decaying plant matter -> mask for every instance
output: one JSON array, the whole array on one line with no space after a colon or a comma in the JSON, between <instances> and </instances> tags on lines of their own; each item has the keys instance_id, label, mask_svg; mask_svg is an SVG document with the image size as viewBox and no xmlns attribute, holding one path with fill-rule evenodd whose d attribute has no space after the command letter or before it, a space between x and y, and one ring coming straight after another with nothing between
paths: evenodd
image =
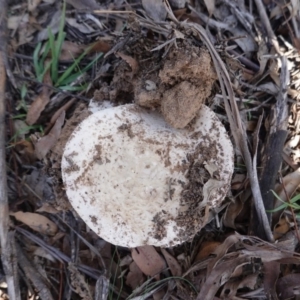
<instances>
[{"instance_id":1,"label":"decaying plant matter","mask_svg":"<svg viewBox=\"0 0 300 300\"><path fill-rule=\"evenodd\" d=\"M9 39L1 35L0 83L0 121L7 126L0 126L0 193L1 197L0 224L1 257L0 272L0 298L23 299L42 297L50 299L175 299L291 298L298 294L299 276L297 246L299 242L300 126L299 102L300 76L300 10L298 2L206 0L94 1L67 0L67 6L55 1L11 2L7 16ZM206 161L214 154L215 147L208 141L201 156L193 147L199 142L201 134L193 132L203 108L225 128L234 146L234 170L230 188L226 198L229 182L217 200L215 206L208 205L199 195L205 190L210 197L214 192L206 188L209 181L221 182L215 167L223 164L220 157L216 163ZM147 224L155 231L150 242L144 234L143 239L123 237L122 226L109 226L105 236L97 226L108 224L102 212L90 206L118 191L120 197L109 202L109 213L116 221L125 211L135 224L129 230L142 232L143 223L148 217L143 208L137 207L123 194L145 192L154 200L156 186L161 186L167 201L159 202L158 211ZM98 176L92 174L93 164L73 163L82 148L71 141L89 119L95 126L81 141L87 145L97 136L109 143L111 138L104 136L104 130L96 121L96 115L102 119L117 120L117 130L109 121L107 127L121 143L124 172L107 169L112 156L120 163L113 153L116 147L98 148L89 156L99 167ZM184 159L170 160L160 148L169 149L177 140L176 148L166 152L179 157L188 131L193 149L186 156L190 171L180 173L172 164L182 167ZM183 188L190 209L179 218L167 211L167 206ZM150 154L152 163L161 163L161 173L169 177L152 176L153 182L147 181L147 167L137 160ZM131 169L145 179L142 191L131 183L129 169L134 159L141 168ZM156 137L149 140L139 130L146 114L158 117L146 128ZM135 146L145 141L144 153L129 155L128 147L131 140ZM104 188L98 192L97 177L105 171L109 175ZM171 219L182 231L171 228L172 238L168 241L167 224ZM124 112L125 121L116 112L129 107L139 107L135 113ZM97 196L93 199L80 180L94 183L90 186ZM171 180L171 175L182 181L192 181L192 189ZM1 13L1 34L5 31L5 4ZM160 134L167 135L166 131L172 136L158 143ZM9 50L8 60L4 55L6 42ZM78 185L80 193L69 191ZM69 149L70 144L77 146L75 152ZM163 129L154 126L159 119ZM119 230L120 234L113 240L112 235ZM108 191L116 180L113 193ZM80 212L82 203L87 210ZM134 114L142 111L140 119ZM79 194L81 201L74 200Z\"/></svg>"}]
</instances>

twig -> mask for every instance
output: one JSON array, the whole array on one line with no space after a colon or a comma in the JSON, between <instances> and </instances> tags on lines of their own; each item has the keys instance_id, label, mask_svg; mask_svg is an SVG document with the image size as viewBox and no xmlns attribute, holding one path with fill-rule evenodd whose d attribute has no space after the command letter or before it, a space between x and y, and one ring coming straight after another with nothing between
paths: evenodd
<instances>
[{"instance_id":1,"label":"twig","mask_svg":"<svg viewBox=\"0 0 300 300\"><path fill-rule=\"evenodd\" d=\"M251 68L253 71L258 72L259 70L259 66L246 57L242 56L240 56L236 58L238 59L238 60L247 67ZM228 53L232 55L236 56L240 55L234 50L228 50Z\"/></svg>"},{"instance_id":2,"label":"twig","mask_svg":"<svg viewBox=\"0 0 300 300\"><path fill-rule=\"evenodd\" d=\"M17 248L19 260L19 263L25 274L27 278L31 279L30 280L34 286L38 291L39 297L42 299L52 300L53 298L50 291L45 282L42 275L36 270L28 259L23 252L22 248L17 244Z\"/></svg>"},{"instance_id":3,"label":"twig","mask_svg":"<svg viewBox=\"0 0 300 300\"><path fill-rule=\"evenodd\" d=\"M199 17L203 23L210 27L218 30L222 29L225 30L229 30L230 28L231 27L227 24L219 21L213 20L215 19L210 18L205 14L197 11L190 5L188 5L188 9L189 9Z\"/></svg>"},{"instance_id":4,"label":"twig","mask_svg":"<svg viewBox=\"0 0 300 300\"><path fill-rule=\"evenodd\" d=\"M256 3L257 10L260 16L261 21L264 25L265 28L267 32L268 37L271 43L275 49L277 53L281 54L279 47L278 41L273 31L266 12L264 4L263 5L262 0L255 0L255 5Z\"/></svg>"},{"instance_id":5,"label":"twig","mask_svg":"<svg viewBox=\"0 0 300 300\"><path fill-rule=\"evenodd\" d=\"M287 127L288 117L287 94L287 89L289 81L289 74L286 57L281 57L282 62L280 78L280 89L276 97L276 104L272 107L269 119L269 128L267 128L268 135L262 156L262 171L260 175L260 182L261 192L263 197L266 210L270 210L273 209L274 197L273 193L270 191L274 189L277 176L282 160L282 154L285 142L288 135ZM268 213L269 222L271 220L271 213Z\"/></svg>"},{"instance_id":6,"label":"twig","mask_svg":"<svg viewBox=\"0 0 300 300\"><path fill-rule=\"evenodd\" d=\"M5 120L5 102L6 80L6 70L5 66L6 56L6 40L7 6L6 0L0 0L1 13L0 14L0 234L1 258L8 288L8 292L10 299L20 300L20 294L18 280L14 273L13 254L11 250L13 242L13 235L9 234L9 210L8 206L7 183L6 165L5 142L6 135Z\"/></svg>"}]
</instances>

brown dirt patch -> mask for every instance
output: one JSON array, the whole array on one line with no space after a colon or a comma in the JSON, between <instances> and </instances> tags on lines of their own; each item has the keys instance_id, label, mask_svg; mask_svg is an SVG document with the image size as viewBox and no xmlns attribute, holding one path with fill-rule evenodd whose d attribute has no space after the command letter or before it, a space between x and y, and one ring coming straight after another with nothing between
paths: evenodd
<instances>
[{"instance_id":1,"label":"brown dirt patch","mask_svg":"<svg viewBox=\"0 0 300 300\"><path fill-rule=\"evenodd\" d=\"M217 78L215 71L213 67L210 55L206 49L197 47L186 41L179 42L177 47L172 47L168 54L162 59L152 52L144 50L142 56L133 52L141 48L141 41L131 47L131 54L138 62L139 66L139 70L135 76L130 76L130 66L123 60L116 69L114 77L112 81L110 95L110 100L115 102L122 103L127 102L132 98L139 105L150 108L159 108L167 122L175 128L184 128L195 116L197 112L210 95L212 90L213 85Z\"/></svg>"}]
</instances>

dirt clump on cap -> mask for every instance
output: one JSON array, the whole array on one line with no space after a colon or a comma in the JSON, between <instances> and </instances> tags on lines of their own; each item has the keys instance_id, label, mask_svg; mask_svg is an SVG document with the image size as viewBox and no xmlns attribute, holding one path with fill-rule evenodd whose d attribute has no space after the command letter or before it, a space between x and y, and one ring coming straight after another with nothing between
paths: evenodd
<instances>
[{"instance_id":1,"label":"dirt clump on cap","mask_svg":"<svg viewBox=\"0 0 300 300\"><path fill-rule=\"evenodd\" d=\"M160 79L166 88L163 94L161 105L162 113L167 122L175 128L184 128L196 115L201 106L209 96L210 96L213 84L216 79L216 74L212 66L210 54L205 49L192 46L183 52L174 49L167 58L162 69L159 74Z\"/></svg>"},{"instance_id":2,"label":"dirt clump on cap","mask_svg":"<svg viewBox=\"0 0 300 300\"><path fill-rule=\"evenodd\" d=\"M111 85L110 100L119 102L124 101L124 95L127 100L132 97L135 103L148 108L160 109L166 121L174 128L184 128L195 117L201 106L208 98L211 94L213 85L217 78L212 62L211 57L207 49L192 45L191 42L185 40L177 43L178 47L171 48L166 56L162 58L159 53L143 51L143 56L135 53L130 53L137 61L139 65L139 70L131 79L128 75L129 66L124 60L117 68ZM139 53L141 52L137 50L144 46L140 42L130 48ZM118 96L123 98L118 101Z\"/></svg>"}]
</instances>

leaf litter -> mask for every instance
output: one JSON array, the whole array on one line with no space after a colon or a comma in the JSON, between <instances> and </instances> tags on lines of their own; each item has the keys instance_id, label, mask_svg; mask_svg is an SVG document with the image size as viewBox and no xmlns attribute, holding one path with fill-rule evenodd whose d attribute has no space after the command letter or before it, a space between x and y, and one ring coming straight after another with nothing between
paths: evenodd
<instances>
[{"instance_id":1,"label":"leaf litter","mask_svg":"<svg viewBox=\"0 0 300 300\"><path fill-rule=\"evenodd\" d=\"M53 34L58 33L62 10L59 2L24 2L24 6L11 6L12 15L8 18L11 52L10 60L19 90L24 83L28 89L20 110L16 110L13 101L9 102L10 115L23 114L21 121L42 126L39 132L33 127L16 136L15 126L8 126L8 140L15 135L16 141L7 145L8 180L11 222L11 229L16 231L17 255L21 268L28 276L21 289L30 291L34 285L33 298L44 295L58 299L236 299L268 298L288 299L299 294L298 214L291 208L264 214L263 200L271 197L271 210L299 195L299 98L299 5L296 0L286 4L263 5L262 1L256 0L251 8L246 2L216 1L169 1L170 5L162 1L114 1L108 5L91 1L83 5L77 1L68 1L65 30L66 36L59 58L58 72L64 72L87 48L92 49L76 67L78 71L83 70L98 52L105 53L103 59L94 63L93 69L86 72L88 85L81 95L85 100L78 100L78 92L62 93L54 89L46 74L41 85L36 82L32 58L37 42L47 41L50 27ZM161 112L172 126L180 128L189 124L203 103L212 107L226 126L235 144L236 166L232 188L222 211L209 212L211 222L203 228L193 240L174 248L161 249L150 246L127 249L110 245L92 232L71 209L65 194L60 172L60 160L65 143L78 123L90 114L86 100L93 97L97 106L105 100L117 105L134 102ZM271 181L271 177L265 171L265 160L274 167L272 188L278 196L261 194L263 180ZM279 155L267 161L269 147L275 141ZM10 92L17 99L21 99L16 89ZM279 114L289 108L289 118ZM40 274L38 278L34 271L38 266ZM81 12L84 8L95 13ZM265 10L268 17L261 18ZM0 286L1 293L8 291ZM286 130L286 136L279 134Z\"/></svg>"}]
</instances>

